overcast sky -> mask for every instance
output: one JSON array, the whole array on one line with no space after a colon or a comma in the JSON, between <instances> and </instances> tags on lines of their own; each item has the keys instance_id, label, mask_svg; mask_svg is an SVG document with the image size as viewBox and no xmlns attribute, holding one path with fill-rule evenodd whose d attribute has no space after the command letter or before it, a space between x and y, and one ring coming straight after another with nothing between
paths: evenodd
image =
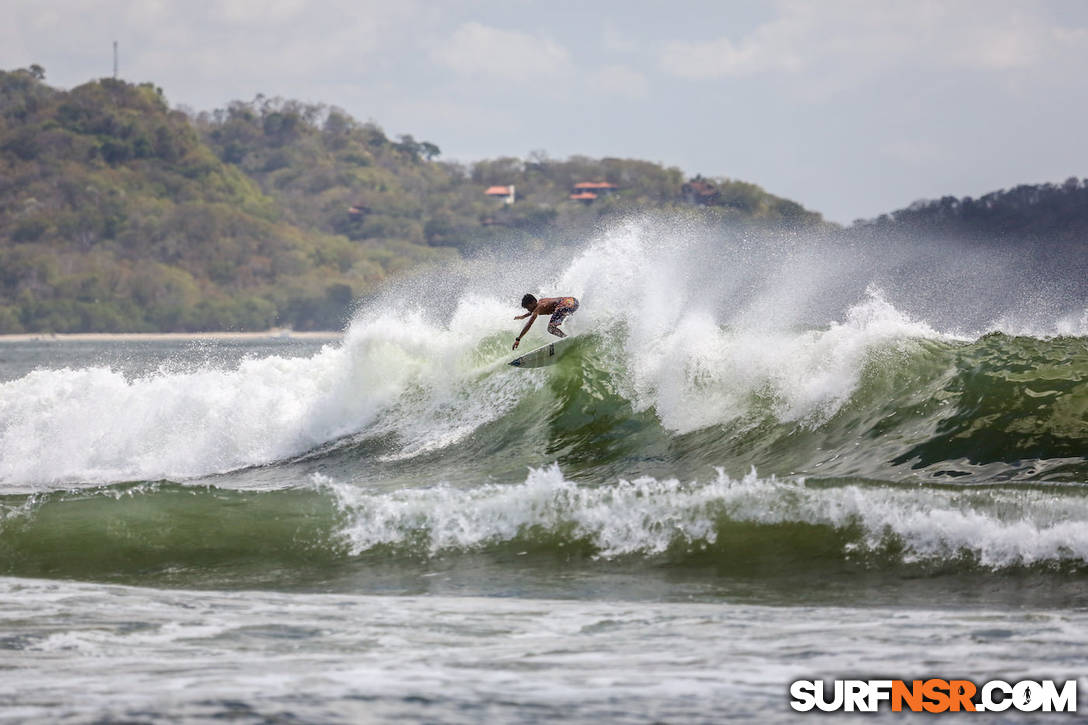
<instances>
[{"instance_id":1,"label":"overcast sky","mask_svg":"<svg viewBox=\"0 0 1088 725\"><path fill-rule=\"evenodd\" d=\"M764 0L641 2L637 0L446 0L0 0L0 69L43 65L49 84L65 88L112 74L112 41L119 41L121 78L160 85L172 105L207 111L261 94L337 105L361 120L375 120L392 136L407 133L439 145L444 157L463 161L542 150L559 159L574 154L639 158L681 167L685 172L747 180L843 223L900 208L920 198L975 195L1015 185L1088 176L1088 0Z\"/></svg>"}]
</instances>

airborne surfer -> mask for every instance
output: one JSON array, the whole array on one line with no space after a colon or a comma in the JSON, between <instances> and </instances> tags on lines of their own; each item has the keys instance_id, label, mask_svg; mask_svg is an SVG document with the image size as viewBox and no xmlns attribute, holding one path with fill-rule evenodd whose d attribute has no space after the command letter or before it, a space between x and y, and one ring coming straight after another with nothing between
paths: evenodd
<instances>
[{"instance_id":1,"label":"airborne surfer","mask_svg":"<svg viewBox=\"0 0 1088 725\"><path fill-rule=\"evenodd\" d=\"M531 294L526 294L521 301L521 306L528 311L523 315L515 316L515 320L531 317L513 343L513 349L517 349L522 338L529 330L539 315L551 315L548 326L548 332L561 338L567 336L558 328L565 318L574 313L580 307L577 299L573 297L567 297L545 298L538 300Z\"/></svg>"}]
</instances>

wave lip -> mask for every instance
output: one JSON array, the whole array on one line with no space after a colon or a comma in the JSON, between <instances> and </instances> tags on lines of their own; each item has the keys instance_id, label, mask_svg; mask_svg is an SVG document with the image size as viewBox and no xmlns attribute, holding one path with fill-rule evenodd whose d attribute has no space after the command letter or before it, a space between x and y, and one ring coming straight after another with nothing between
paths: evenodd
<instances>
[{"instance_id":1,"label":"wave lip","mask_svg":"<svg viewBox=\"0 0 1088 725\"><path fill-rule=\"evenodd\" d=\"M911 340L954 340L899 312L874 288L869 289L867 299L848 309L844 322L833 322L824 329L793 331L722 327L709 317L693 315L682 320L675 329L644 343L632 337L627 341L632 399L640 409L652 408L667 428L679 434L714 425L727 424L748 415L757 401L779 421L817 425L832 417L857 389L863 370L873 357L890 346L897 351L907 351Z\"/></svg>"},{"instance_id":2,"label":"wave lip","mask_svg":"<svg viewBox=\"0 0 1088 725\"><path fill-rule=\"evenodd\" d=\"M161 479L182 480L282 461L371 426L380 415L388 423L398 405L409 409L397 422L400 431L452 411L469 420L481 421L510 401L500 385L473 396L457 389L457 383L472 384L480 364L473 356L480 341L475 318L456 320L450 329L437 328L414 313L392 310L353 327L338 345L328 345L310 358L269 357L243 360L234 370L208 365L181 372L165 366L149 375L131 379L111 368L36 370L20 379L0 384L0 488L12 491ZM465 435L456 423L450 426L449 443ZM474 308L471 300L462 300L466 309Z\"/></svg>"},{"instance_id":3,"label":"wave lip","mask_svg":"<svg viewBox=\"0 0 1088 725\"><path fill-rule=\"evenodd\" d=\"M331 492L346 519L340 533L353 555L376 550L392 550L426 556L510 546L585 549L595 559L694 557L716 559L752 553L743 536L754 532L765 544L781 534L799 547L791 553L800 561L830 550L832 559L889 560L905 564L958 564L986 569L1065 564L1088 568L1088 496L1082 490L985 487L973 490L821 482L759 477L754 470L738 480L719 470L715 478L704 483L644 478L591 487L572 483L555 464L531 471L523 484L492 484L464 490L444 486L373 494L316 474L313 485Z\"/></svg>"},{"instance_id":4,"label":"wave lip","mask_svg":"<svg viewBox=\"0 0 1088 725\"><path fill-rule=\"evenodd\" d=\"M310 358L245 360L235 369L202 368L188 372L161 371L131 380L108 368L40 370L0 386L0 489L11 492L158 479L180 480L291 460L311 451L314 459L344 457L359 441L387 440L385 448L367 451L370 463L428 460L431 481L448 476L444 463L473 458L478 480L487 476L493 461L510 451L528 466L541 464L531 452L569 449L581 462L607 465L618 440L641 440L701 465L756 466L765 471L906 480L965 478L975 483L1013 479L1085 481L1088 432L1088 350L1082 338L1012 338L997 332L972 342L946 337L904 316L875 294L826 329L774 334L721 328L695 315L643 347L629 330L584 335L557 367L539 371L511 370L501 364L508 355L501 337L486 333L486 319L496 314L478 299L444 332L417 318L413 327L396 311L357 327L339 347L327 347ZM522 443L542 430L550 439Z\"/></svg>"},{"instance_id":5,"label":"wave lip","mask_svg":"<svg viewBox=\"0 0 1088 725\"><path fill-rule=\"evenodd\" d=\"M326 582L354 574L411 578L435 567L483 566L492 572L553 571L555 565L622 574L651 567L660 572L680 570L767 580L868 573L927 577L934 574L1031 570L1061 577L1088 575L1088 489L1071 485L910 486L858 480L782 478L749 473L736 479L720 470L706 480L646 476L594 484L575 482L556 464L531 470L521 483L401 488L383 492L315 473L305 487L284 490L242 491L161 483L0 498L0 574L138 581L208 587Z\"/></svg>"},{"instance_id":6,"label":"wave lip","mask_svg":"<svg viewBox=\"0 0 1088 725\"><path fill-rule=\"evenodd\" d=\"M0 492L9 493L149 480L182 481L260 466L285 472L276 481L287 488L298 481L288 469L302 459L341 462L354 453L371 472L385 464L419 464L417 481L449 480L453 469L472 458L469 480L508 479L510 467L539 466L555 457L570 473L576 459L608 481L612 476L683 475L715 465L787 475L856 476L886 480L1088 480L1088 350L1084 338L989 335L976 339L947 333L958 328L911 289L933 292L936 270L911 254L909 267L851 267L844 263L861 250L830 247L814 239L749 237L632 219L605 231L578 251L555 249L554 279L541 279L531 265L470 264L393 284L359 313L340 342L306 358L250 358L230 369L205 363L183 370L169 366L134 379L104 367L36 371L0 386ZM578 296L583 304L565 328L580 337L553 369L509 370L517 300L526 290ZM972 307L1013 330L1022 301L984 284L954 298ZM1084 319L1077 300L1038 312L1058 315L1059 328L1074 330ZM664 466L645 468L623 439L649 443ZM538 324L526 348L547 337Z\"/></svg>"}]
</instances>

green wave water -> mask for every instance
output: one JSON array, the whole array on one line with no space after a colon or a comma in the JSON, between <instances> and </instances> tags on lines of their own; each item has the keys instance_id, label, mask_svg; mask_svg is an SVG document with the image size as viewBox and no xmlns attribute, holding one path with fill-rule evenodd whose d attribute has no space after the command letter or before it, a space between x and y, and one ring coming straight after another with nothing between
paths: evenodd
<instances>
[{"instance_id":1,"label":"green wave water","mask_svg":"<svg viewBox=\"0 0 1088 725\"><path fill-rule=\"evenodd\" d=\"M338 343L289 351L254 346L231 356L183 345L91 356L76 346L26 349L0 389L0 574L171 586L407 590L457 570L477 587L622 576L646 570L711 586L725 579L835 581L844 577L1041 576L1088 583L1088 346L1075 300L1053 329L1024 334L940 332L956 326L906 294L895 305L872 284L848 294L824 280L809 292L781 281L820 278L810 264L804 276L768 271L778 251L751 262L747 279L699 245L664 248L630 229L597 240L569 262L547 286L577 295L584 303L567 328L577 336L555 366L531 371L509 368L513 307L526 273L471 269L460 278L433 276L396 288L364 310ZM535 330L525 347L546 340Z\"/></svg>"},{"instance_id":2,"label":"green wave water","mask_svg":"<svg viewBox=\"0 0 1088 725\"><path fill-rule=\"evenodd\" d=\"M449 445L429 448L390 429L390 419L292 458L199 479L60 487L0 497L0 559L4 574L211 587L324 584L381 568L425 569L440 560L482 556L491 566L659 567L712 569L715 576L786 575L880 571L920 577L936 573L1035 569L1081 576L1088 571L1088 417L1088 339L1071 337L1044 340L995 334L970 342L905 339L870 349L850 397L793 422L780 420L781 399L757 389L741 415L687 433L669 431L652 408L643 410L623 394L624 371L610 368L611 348L598 336L580 340L556 367L540 372L512 407ZM509 378L525 372L491 368L472 384L487 389L489 378Z\"/></svg>"}]
</instances>

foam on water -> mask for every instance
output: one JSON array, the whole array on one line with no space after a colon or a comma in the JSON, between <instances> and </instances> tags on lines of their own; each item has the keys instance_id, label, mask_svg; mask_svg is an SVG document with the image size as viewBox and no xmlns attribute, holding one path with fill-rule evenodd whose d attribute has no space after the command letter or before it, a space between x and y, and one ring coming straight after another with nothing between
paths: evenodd
<instances>
[{"instance_id":1,"label":"foam on water","mask_svg":"<svg viewBox=\"0 0 1088 725\"><path fill-rule=\"evenodd\" d=\"M1042 610L921 607L764 606L730 602L680 602L544 600L524 597L376 596L260 592L189 591L2 578L0 582L0 623L21 633L4 641L7 693L0 719L13 722L193 721L238 720L325 722L720 722L724 721L797 722L785 694L790 681L880 673L907 678L938 672L966 671L977 680L1075 676L1083 661L1088 619L1082 609ZM1017 721L1049 722L1054 715L1024 713Z\"/></svg>"},{"instance_id":2,"label":"foam on water","mask_svg":"<svg viewBox=\"0 0 1088 725\"><path fill-rule=\"evenodd\" d=\"M459 285L447 284L446 270L392 287L356 317L340 345L329 345L311 358L252 358L231 369L209 365L181 371L168 367L135 379L105 367L36 371L0 386L0 489L17 490L159 478L179 480L284 460L345 436L392 436L400 447L387 458L408 457L458 444L485 423L496 421L548 379L549 371L512 371L503 366L520 323L512 320L525 285L540 295L575 295L583 306L565 326L569 333L592 333L616 391L639 412L652 411L668 431L680 434L737 420L756 408L784 422L818 425L839 410L857 388L862 371L873 356L905 349L918 339L950 339L936 327L897 308L876 285L846 295L829 293L837 257L829 252L819 264L799 239L720 238L705 229L640 220L617 223L549 275L532 275L526 268L463 265ZM1060 329L1082 330L1087 317L1060 319ZM545 340L544 324L537 324L525 346ZM838 307L827 301L836 296L850 301Z\"/></svg>"},{"instance_id":3,"label":"foam on water","mask_svg":"<svg viewBox=\"0 0 1088 725\"><path fill-rule=\"evenodd\" d=\"M966 555L983 567L995 569L1066 561L1088 565L1088 497L1054 490L984 489L969 491L926 488L892 488L860 485L812 486L802 480L759 476L753 471L738 480L721 471L704 483L646 477L589 488L565 478L557 465L531 470L523 483L512 485L489 484L466 490L442 486L376 494L316 473L312 484L333 494L348 519L342 533L355 555L381 546L420 551L429 555L482 548L527 538L557 535L567 541L588 541L601 559L632 555L655 556L676 547L695 551L716 545L721 527L731 521L763 525L807 524L860 531L843 553L883 552L891 545L904 563L951 560Z\"/></svg>"},{"instance_id":4,"label":"foam on water","mask_svg":"<svg viewBox=\"0 0 1088 725\"><path fill-rule=\"evenodd\" d=\"M487 394L464 396L457 385L476 376L482 364L476 353L482 335L481 320L494 316L482 300L462 299L447 327L428 324L418 312L391 310L375 313L349 330L341 344L327 347L309 359L272 357L244 360L234 369L207 367L180 373L167 368L130 380L119 372L104 367L35 371L23 378L0 385L0 482L10 486L80 484L163 478L180 479L276 461L362 429L400 400L412 413L397 418L410 438L412 425L433 425L451 440L462 434L467 419L478 422L502 410L506 398L501 383Z\"/></svg>"},{"instance_id":5,"label":"foam on water","mask_svg":"<svg viewBox=\"0 0 1088 725\"><path fill-rule=\"evenodd\" d=\"M722 327L706 315L689 315L644 347L629 350L633 398L642 409L653 408L667 428L682 433L734 420L750 412L753 398L763 398L779 421L817 424L832 416L856 389L861 371L872 355L889 345L902 346L913 338L942 338L927 325L910 320L885 301L877 290L871 290L868 299L849 309L843 322L833 322L825 329L796 332Z\"/></svg>"}]
</instances>

